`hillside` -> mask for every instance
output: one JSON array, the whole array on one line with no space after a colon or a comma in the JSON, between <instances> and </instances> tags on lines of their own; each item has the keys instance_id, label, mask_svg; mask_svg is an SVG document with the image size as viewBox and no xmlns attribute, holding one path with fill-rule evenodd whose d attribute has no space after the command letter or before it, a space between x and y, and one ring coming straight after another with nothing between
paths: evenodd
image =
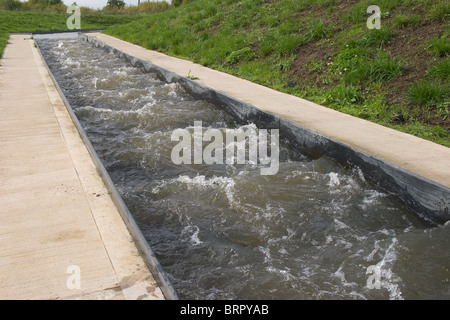
<instances>
[{"instance_id":1,"label":"hillside","mask_svg":"<svg viewBox=\"0 0 450 320\"><path fill-rule=\"evenodd\" d=\"M12 11L0 10L0 58L1 58L9 36L9 33L24 32L51 31L55 31L68 30L66 22L70 14L62 13L37 12L17 11ZM133 15L110 15L98 13L88 13L83 15L81 27L84 29L103 29L115 24L123 24L141 18L141 16Z\"/></svg>"},{"instance_id":2,"label":"hillside","mask_svg":"<svg viewBox=\"0 0 450 320\"><path fill-rule=\"evenodd\" d=\"M449 80L450 27L449 23L450 5L449 0L349 0L274 0L198 0L166 12L147 16L127 24L111 26L106 33L147 48L190 60L284 92L299 96L334 109L431 140L450 147ZM381 29L368 29L366 23L369 16L365 11L373 3L381 8Z\"/></svg>"}]
</instances>

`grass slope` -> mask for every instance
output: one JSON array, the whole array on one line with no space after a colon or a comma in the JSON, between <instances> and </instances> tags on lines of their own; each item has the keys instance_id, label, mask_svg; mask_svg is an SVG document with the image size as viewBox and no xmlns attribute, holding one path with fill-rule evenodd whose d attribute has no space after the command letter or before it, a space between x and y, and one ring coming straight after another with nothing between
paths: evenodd
<instances>
[{"instance_id":1,"label":"grass slope","mask_svg":"<svg viewBox=\"0 0 450 320\"><path fill-rule=\"evenodd\" d=\"M114 25L107 29L106 33L147 48L190 60L287 93L299 96L334 109L412 134L450 147L449 82L449 23L450 5L448 0L283 0L274 1L254 0L197 0L167 12L147 16L142 19L122 25ZM365 12L372 3L381 8L381 30L367 29L366 22L370 15Z\"/></svg>"},{"instance_id":2,"label":"grass slope","mask_svg":"<svg viewBox=\"0 0 450 320\"><path fill-rule=\"evenodd\" d=\"M57 31L68 30L66 22L70 14L34 12L10 11L0 10L0 58L9 38L9 33L20 32L51 31ZM84 29L104 29L115 24L123 24L140 18L143 16L129 15L109 15L98 13L88 13L81 16L81 27Z\"/></svg>"}]
</instances>

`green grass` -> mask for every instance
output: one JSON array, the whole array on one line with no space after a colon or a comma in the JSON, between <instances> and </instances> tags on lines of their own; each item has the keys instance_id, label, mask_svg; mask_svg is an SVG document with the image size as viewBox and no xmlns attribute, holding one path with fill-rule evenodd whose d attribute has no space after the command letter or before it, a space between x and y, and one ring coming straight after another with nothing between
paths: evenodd
<instances>
[{"instance_id":1,"label":"green grass","mask_svg":"<svg viewBox=\"0 0 450 320\"><path fill-rule=\"evenodd\" d=\"M389 28L387 27L383 27L385 28L368 30L364 36L359 40L359 44L363 46L380 48L384 46L386 44L390 42L395 35L395 32Z\"/></svg>"},{"instance_id":2,"label":"green grass","mask_svg":"<svg viewBox=\"0 0 450 320\"><path fill-rule=\"evenodd\" d=\"M393 19L393 25L398 28L406 28L410 27L414 28L418 27L421 23L422 22L422 18L420 16L416 15L409 15L402 14L395 16Z\"/></svg>"},{"instance_id":3,"label":"green grass","mask_svg":"<svg viewBox=\"0 0 450 320\"><path fill-rule=\"evenodd\" d=\"M450 78L450 60L446 59L441 62L438 63L429 69L428 73L429 77L441 80L449 80Z\"/></svg>"},{"instance_id":4,"label":"green grass","mask_svg":"<svg viewBox=\"0 0 450 320\"><path fill-rule=\"evenodd\" d=\"M306 29L305 36L307 41L310 41L319 40L326 37L330 37L332 35L333 31L333 27L334 26L325 24L322 20L313 20L307 24Z\"/></svg>"},{"instance_id":5,"label":"green grass","mask_svg":"<svg viewBox=\"0 0 450 320\"><path fill-rule=\"evenodd\" d=\"M446 1L439 1L439 2L433 5L428 12L427 17L432 20L439 20L444 21L449 18L450 14L450 2Z\"/></svg>"},{"instance_id":6,"label":"green grass","mask_svg":"<svg viewBox=\"0 0 450 320\"><path fill-rule=\"evenodd\" d=\"M352 105L352 104L364 102L365 98L360 92L360 88L350 85L338 85L330 90L329 89L325 95L325 98L323 102L331 106L337 106L339 107Z\"/></svg>"},{"instance_id":7,"label":"green grass","mask_svg":"<svg viewBox=\"0 0 450 320\"><path fill-rule=\"evenodd\" d=\"M249 47L244 47L244 48L234 51L226 58L226 62L233 64L235 64L242 61L250 61L254 59L255 55Z\"/></svg>"},{"instance_id":8,"label":"green grass","mask_svg":"<svg viewBox=\"0 0 450 320\"><path fill-rule=\"evenodd\" d=\"M429 41L427 49L434 54L441 57L447 57L450 53L450 41L447 35L443 35L440 37L435 37Z\"/></svg>"},{"instance_id":9,"label":"green grass","mask_svg":"<svg viewBox=\"0 0 450 320\"><path fill-rule=\"evenodd\" d=\"M304 98L331 108L446 145L450 147L450 128L434 124L444 118L447 108L445 95L442 90L448 90L448 62L444 61L448 55L448 38L432 36L424 41L419 53L425 49L429 56L422 62L395 56L389 51L401 38L403 33L417 30L424 25L448 21L448 0L380 0L375 3L381 8L382 28L370 30L366 28L367 6L375 4L369 0L358 1L344 11L339 10L347 3L342 0L287 0L273 1L251 0L197 0L192 3L166 12L152 15L125 25L118 25L108 28L106 33L160 52L190 60L284 92ZM419 64L427 65L430 69L423 75L409 77L415 81L398 94L404 98L395 104L385 98L392 90L390 83L408 75ZM298 68L300 62L309 73L298 79L293 78L293 68ZM309 52L302 56L302 51L311 50L324 53L312 59L308 59ZM398 123L392 120L396 114L403 114L404 122ZM429 93L424 83L419 90L419 80L431 82ZM420 98L422 94L429 98Z\"/></svg>"},{"instance_id":10,"label":"green grass","mask_svg":"<svg viewBox=\"0 0 450 320\"><path fill-rule=\"evenodd\" d=\"M427 108L434 107L447 103L448 104L450 96L450 93L447 86L437 83L424 80L425 81L420 81L413 84L407 93L407 96L412 104L427 107Z\"/></svg>"},{"instance_id":11,"label":"green grass","mask_svg":"<svg viewBox=\"0 0 450 320\"><path fill-rule=\"evenodd\" d=\"M346 82L352 83L371 82L382 82L390 80L401 75L403 68L404 68L401 63L392 57L388 52L380 51L374 60L367 60L352 71L346 74L344 78Z\"/></svg>"},{"instance_id":12,"label":"green grass","mask_svg":"<svg viewBox=\"0 0 450 320\"><path fill-rule=\"evenodd\" d=\"M352 2L341 0L279 0L275 1L253 0L197 0L191 3L164 12L143 16L82 16L82 28L107 28L106 33L147 48L192 61L314 102L319 104L445 145L450 147L450 126L448 121L448 95L442 92L448 91L448 64L449 0L363 0ZM38 16L27 13L9 13L12 17L7 17L0 10L0 53L5 32L44 30L64 30L67 14ZM368 5L377 4L381 10L381 29L369 30L366 25ZM440 31L434 34L428 32L431 28Z\"/></svg>"}]
</instances>

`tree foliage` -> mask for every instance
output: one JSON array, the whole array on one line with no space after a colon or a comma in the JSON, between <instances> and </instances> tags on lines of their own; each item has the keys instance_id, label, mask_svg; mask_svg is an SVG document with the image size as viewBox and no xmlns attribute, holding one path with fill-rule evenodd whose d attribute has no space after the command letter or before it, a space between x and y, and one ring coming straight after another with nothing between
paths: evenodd
<instances>
[{"instance_id":1,"label":"tree foliage","mask_svg":"<svg viewBox=\"0 0 450 320\"><path fill-rule=\"evenodd\" d=\"M118 7L116 8L121 8L125 6L125 2L122 0L108 0L107 3L107 7L111 8Z\"/></svg>"}]
</instances>

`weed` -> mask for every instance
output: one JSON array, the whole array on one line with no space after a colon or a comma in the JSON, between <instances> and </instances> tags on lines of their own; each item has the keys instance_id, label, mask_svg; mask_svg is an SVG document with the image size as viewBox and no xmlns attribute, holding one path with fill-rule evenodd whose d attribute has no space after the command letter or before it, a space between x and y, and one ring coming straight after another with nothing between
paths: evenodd
<instances>
[{"instance_id":1,"label":"weed","mask_svg":"<svg viewBox=\"0 0 450 320\"><path fill-rule=\"evenodd\" d=\"M430 10L428 12L427 17L431 20L445 21L445 20L449 18L450 14L450 3L447 1L440 1L432 6Z\"/></svg>"},{"instance_id":2,"label":"weed","mask_svg":"<svg viewBox=\"0 0 450 320\"><path fill-rule=\"evenodd\" d=\"M438 56L445 57L449 55L450 53L450 42L447 36L445 34L440 37L436 37L430 40L428 43L427 49L432 53Z\"/></svg>"},{"instance_id":3,"label":"weed","mask_svg":"<svg viewBox=\"0 0 450 320\"><path fill-rule=\"evenodd\" d=\"M189 70L188 75L185 77L191 80L198 80L199 78L193 75L191 75L191 70Z\"/></svg>"},{"instance_id":4,"label":"weed","mask_svg":"<svg viewBox=\"0 0 450 320\"><path fill-rule=\"evenodd\" d=\"M305 64L306 69L310 72L314 72L323 71L324 69L324 64L323 60L319 59L315 59Z\"/></svg>"},{"instance_id":5,"label":"weed","mask_svg":"<svg viewBox=\"0 0 450 320\"><path fill-rule=\"evenodd\" d=\"M301 25L296 21L289 20L285 22L284 22L277 28L280 35L284 35L289 34L296 33L301 29Z\"/></svg>"},{"instance_id":6,"label":"weed","mask_svg":"<svg viewBox=\"0 0 450 320\"><path fill-rule=\"evenodd\" d=\"M344 78L347 83L359 83L363 81L376 82L388 81L400 75L401 75L403 68L402 64L397 60L393 58L390 54L384 51L380 51L377 56L374 60L368 60L364 63L362 63L355 69L350 72L345 74Z\"/></svg>"},{"instance_id":7,"label":"weed","mask_svg":"<svg viewBox=\"0 0 450 320\"><path fill-rule=\"evenodd\" d=\"M415 28L417 27L421 24L422 20L420 16L416 15L407 15L402 14L395 16L393 20L393 24L398 28L405 28L410 27Z\"/></svg>"},{"instance_id":8,"label":"weed","mask_svg":"<svg viewBox=\"0 0 450 320\"><path fill-rule=\"evenodd\" d=\"M226 58L226 62L231 64L235 64L242 61L250 61L254 59L255 55L252 50L248 47L244 47L244 48L234 51Z\"/></svg>"},{"instance_id":9,"label":"weed","mask_svg":"<svg viewBox=\"0 0 450 320\"><path fill-rule=\"evenodd\" d=\"M364 101L364 97L361 92L359 88L351 85L338 85L330 90L325 96L323 103L333 105L337 105L339 106L360 103Z\"/></svg>"},{"instance_id":10,"label":"weed","mask_svg":"<svg viewBox=\"0 0 450 320\"><path fill-rule=\"evenodd\" d=\"M291 67L292 63L295 58L296 57L292 57L284 60L281 60L275 65L278 70L283 71L288 71Z\"/></svg>"},{"instance_id":11,"label":"weed","mask_svg":"<svg viewBox=\"0 0 450 320\"><path fill-rule=\"evenodd\" d=\"M431 68L428 72L428 76L432 78L443 80L449 80L450 78L450 61L449 59L445 59L444 61L438 63Z\"/></svg>"},{"instance_id":12,"label":"weed","mask_svg":"<svg viewBox=\"0 0 450 320\"><path fill-rule=\"evenodd\" d=\"M263 56L267 56L273 53L275 44L277 43L277 40L274 34L270 33L265 33L258 39L260 46L259 50Z\"/></svg>"},{"instance_id":13,"label":"weed","mask_svg":"<svg viewBox=\"0 0 450 320\"><path fill-rule=\"evenodd\" d=\"M441 109L446 102L448 105L449 92L447 87L438 83L428 81L424 80L419 82L414 83L406 93L407 97L412 104L428 108L440 106Z\"/></svg>"},{"instance_id":14,"label":"weed","mask_svg":"<svg viewBox=\"0 0 450 320\"><path fill-rule=\"evenodd\" d=\"M301 35L283 35L285 36L281 36L276 40L278 40L274 45L273 51L277 54L282 56L289 55L293 53L298 50L298 48L304 44L305 44L305 38Z\"/></svg>"},{"instance_id":15,"label":"weed","mask_svg":"<svg viewBox=\"0 0 450 320\"><path fill-rule=\"evenodd\" d=\"M270 27L275 27L279 25L280 21L278 17L279 16L273 15L266 15L261 19L261 23Z\"/></svg>"},{"instance_id":16,"label":"weed","mask_svg":"<svg viewBox=\"0 0 450 320\"><path fill-rule=\"evenodd\" d=\"M444 121L450 117L450 101L446 100L448 101L445 101L436 105L436 108L438 113L442 118Z\"/></svg>"},{"instance_id":17,"label":"weed","mask_svg":"<svg viewBox=\"0 0 450 320\"><path fill-rule=\"evenodd\" d=\"M367 14L366 12L367 8L370 4L367 2L368 3L362 2L355 4L352 8L351 12L345 15L341 18L344 22L351 23L362 22L366 20L367 18Z\"/></svg>"},{"instance_id":18,"label":"weed","mask_svg":"<svg viewBox=\"0 0 450 320\"><path fill-rule=\"evenodd\" d=\"M386 27L385 28L368 30L368 32L364 35L360 41L360 45L361 44L368 47L376 47L380 48L387 43L394 37L395 33L394 31Z\"/></svg>"},{"instance_id":19,"label":"weed","mask_svg":"<svg viewBox=\"0 0 450 320\"><path fill-rule=\"evenodd\" d=\"M337 75L345 75L353 72L356 70L369 59L368 49L360 47L353 47L349 45L346 45L337 56L335 60L327 63L333 73Z\"/></svg>"},{"instance_id":20,"label":"weed","mask_svg":"<svg viewBox=\"0 0 450 320\"><path fill-rule=\"evenodd\" d=\"M321 39L327 37L329 37L332 33L334 27L330 25L326 25L322 20L317 20L319 21L313 21L311 22L307 25L305 35L306 41L312 41Z\"/></svg>"}]
</instances>

